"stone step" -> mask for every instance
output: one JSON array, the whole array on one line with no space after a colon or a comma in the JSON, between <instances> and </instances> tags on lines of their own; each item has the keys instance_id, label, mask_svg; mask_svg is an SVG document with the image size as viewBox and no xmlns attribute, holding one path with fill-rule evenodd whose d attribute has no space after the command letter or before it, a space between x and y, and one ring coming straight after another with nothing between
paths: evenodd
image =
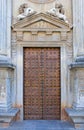
<instances>
[{"instance_id":1,"label":"stone step","mask_svg":"<svg viewBox=\"0 0 84 130\"><path fill-rule=\"evenodd\" d=\"M66 111L68 115L71 119L76 129L77 128L84 128L84 109L79 109L81 110L76 109L78 110L71 108L66 108L65 111Z\"/></svg>"},{"instance_id":2,"label":"stone step","mask_svg":"<svg viewBox=\"0 0 84 130\"><path fill-rule=\"evenodd\" d=\"M15 121L16 121L19 113L19 109L15 108L11 108L13 109L10 109L7 111L0 110L0 127L7 127L13 123Z\"/></svg>"}]
</instances>

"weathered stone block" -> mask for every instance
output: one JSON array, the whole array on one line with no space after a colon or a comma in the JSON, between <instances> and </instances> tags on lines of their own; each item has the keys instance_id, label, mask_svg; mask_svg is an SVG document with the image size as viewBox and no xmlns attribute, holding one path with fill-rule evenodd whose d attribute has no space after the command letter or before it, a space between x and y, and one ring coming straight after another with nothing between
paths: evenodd
<instances>
[{"instance_id":1,"label":"weathered stone block","mask_svg":"<svg viewBox=\"0 0 84 130\"><path fill-rule=\"evenodd\" d=\"M13 79L14 67L9 61L8 63L8 59L5 59L7 58L3 56L3 57L4 58L0 57L0 110L2 110L6 111L11 108L11 95L12 83Z\"/></svg>"},{"instance_id":2,"label":"weathered stone block","mask_svg":"<svg viewBox=\"0 0 84 130\"><path fill-rule=\"evenodd\" d=\"M84 64L83 60L84 62L84 57L80 57L76 59L76 62L72 63L70 67L73 74L73 98L74 96L73 103L73 107L77 109L83 109L84 107Z\"/></svg>"}]
</instances>

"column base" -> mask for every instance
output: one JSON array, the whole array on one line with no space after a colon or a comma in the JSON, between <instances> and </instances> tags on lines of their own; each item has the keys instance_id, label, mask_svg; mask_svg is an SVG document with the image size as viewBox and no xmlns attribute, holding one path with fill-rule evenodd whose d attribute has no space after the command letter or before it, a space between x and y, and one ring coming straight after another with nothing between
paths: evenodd
<instances>
[{"instance_id":1,"label":"column base","mask_svg":"<svg viewBox=\"0 0 84 130\"><path fill-rule=\"evenodd\" d=\"M18 108L11 108L10 110L6 111L6 112L2 110L2 112L0 109L0 127L7 127L13 123L14 121L18 120L18 116L20 111L19 110Z\"/></svg>"},{"instance_id":2,"label":"column base","mask_svg":"<svg viewBox=\"0 0 84 130\"><path fill-rule=\"evenodd\" d=\"M80 110L76 109L78 110L71 108L66 108L65 110L68 115L71 119L75 128L84 128L84 109L78 109Z\"/></svg>"}]
</instances>

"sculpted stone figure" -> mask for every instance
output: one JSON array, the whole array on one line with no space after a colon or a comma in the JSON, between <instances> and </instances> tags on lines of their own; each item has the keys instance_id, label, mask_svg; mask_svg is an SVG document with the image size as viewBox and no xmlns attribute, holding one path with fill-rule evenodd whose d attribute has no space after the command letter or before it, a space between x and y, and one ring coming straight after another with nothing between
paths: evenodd
<instances>
[{"instance_id":1,"label":"sculpted stone figure","mask_svg":"<svg viewBox=\"0 0 84 130\"><path fill-rule=\"evenodd\" d=\"M68 23L67 18L66 19L64 8L62 4L60 3L56 3L55 6L56 7L51 9L47 12L50 14L56 16L62 20L63 20L67 23Z\"/></svg>"},{"instance_id":2,"label":"sculpted stone figure","mask_svg":"<svg viewBox=\"0 0 84 130\"><path fill-rule=\"evenodd\" d=\"M27 6L29 5L25 4L22 4L19 9L19 15L17 17L18 20L22 20L23 19L27 16L35 13L35 11L31 8Z\"/></svg>"}]
</instances>

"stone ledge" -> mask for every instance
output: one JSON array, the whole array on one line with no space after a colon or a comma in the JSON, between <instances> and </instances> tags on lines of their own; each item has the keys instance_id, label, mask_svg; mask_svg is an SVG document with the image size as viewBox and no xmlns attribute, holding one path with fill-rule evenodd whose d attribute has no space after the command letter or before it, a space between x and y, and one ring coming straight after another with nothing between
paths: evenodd
<instances>
[{"instance_id":1,"label":"stone ledge","mask_svg":"<svg viewBox=\"0 0 84 130\"><path fill-rule=\"evenodd\" d=\"M84 68L84 62L75 62L69 65L70 70L71 69L76 68Z\"/></svg>"},{"instance_id":2,"label":"stone ledge","mask_svg":"<svg viewBox=\"0 0 84 130\"><path fill-rule=\"evenodd\" d=\"M69 65L70 70L71 69L76 68L84 68L84 56L79 56L81 57L77 57L76 60L76 61Z\"/></svg>"},{"instance_id":3,"label":"stone ledge","mask_svg":"<svg viewBox=\"0 0 84 130\"><path fill-rule=\"evenodd\" d=\"M6 68L15 69L15 66L13 64L7 63L1 63L0 61L0 68Z\"/></svg>"},{"instance_id":4,"label":"stone ledge","mask_svg":"<svg viewBox=\"0 0 84 130\"><path fill-rule=\"evenodd\" d=\"M84 62L84 56L80 56L76 58L76 62Z\"/></svg>"},{"instance_id":5,"label":"stone ledge","mask_svg":"<svg viewBox=\"0 0 84 130\"><path fill-rule=\"evenodd\" d=\"M9 68L14 69L15 67L16 66L12 64L10 59L6 56L0 55L0 67L3 68Z\"/></svg>"},{"instance_id":6,"label":"stone ledge","mask_svg":"<svg viewBox=\"0 0 84 130\"><path fill-rule=\"evenodd\" d=\"M82 109L78 110L71 108L66 108L65 110L68 115L71 119L73 123L76 128L84 128L84 109L80 110Z\"/></svg>"},{"instance_id":7,"label":"stone ledge","mask_svg":"<svg viewBox=\"0 0 84 130\"><path fill-rule=\"evenodd\" d=\"M19 109L17 108L13 108L9 109L6 113L6 111L0 110L0 127L6 127L13 123L15 120L15 119L19 112Z\"/></svg>"},{"instance_id":8,"label":"stone ledge","mask_svg":"<svg viewBox=\"0 0 84 130\"><path fill-rule=\"evenodd\" d=\"M0 110L0 116L14 116L16 114L18 114L16 113L20 110L17 108L11 108L13 109L9 109L6 113L6 111Z\"/></svg>"}]
</instances>

